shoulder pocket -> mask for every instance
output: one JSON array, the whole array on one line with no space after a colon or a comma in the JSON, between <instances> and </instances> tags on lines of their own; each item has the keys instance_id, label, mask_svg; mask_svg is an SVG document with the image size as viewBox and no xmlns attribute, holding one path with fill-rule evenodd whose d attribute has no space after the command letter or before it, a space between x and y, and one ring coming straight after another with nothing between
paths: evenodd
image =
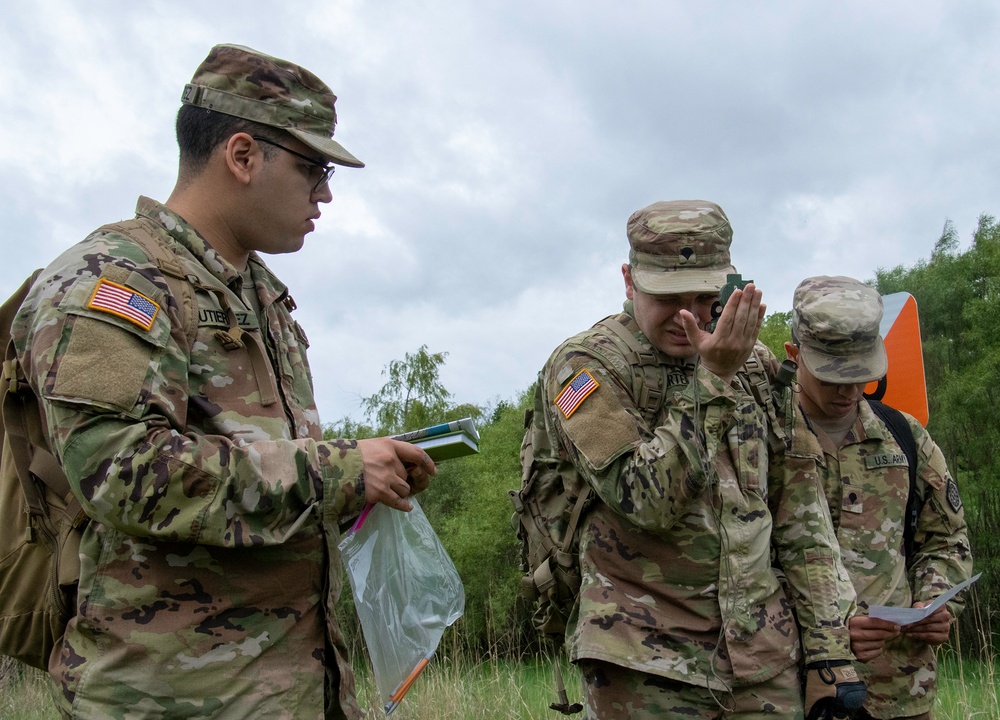
<instances>
[{"instance_id":1,"label":"shoulder pocket","mask_svg":"<svg viewBox=\"0 0 1000 720\"><path fill-rule=\"evenodd\" d=\"M556 407L552 412L560 421L564 431L570 440L596 471L601 471L622 454L631 450L642 441L637 426L637 420L631 416L621 403L612 387L612 380L607 373L595 368L588 368L598 383L583 399L578 401L568 419L560 406L560 399L566 397L567 391L571 391L571 382L558 392L550 391L551 401Z\"/></svg>"},{"instance_id":2,"label":"shoulder pocket","mask_svg":"<svg viewBox=\"0 0 1000 720\"><path fill-rule=\"evenodd\" d=\"M77 282L59 305L66 316L64 349L55 365L56 376L49 398L58 400L89 403L107 409L130 413L136 408L155 362L156 351L166 345L170 335L170 323L166 315L162 292L136 273L131 273L119 283L103 278Z\"/></svg>"},{"instance_id":3,"label":"shoulder pocket","mask_svg":"<svg viewBox=\"0 0 1000 720\"><path fill-rule=\"evenodd\" d=\"M102 277L77 280L58 305L64 313L89 318L118 327L133 334L154 347L164 347L169 339L171 327L166 312L166 298L164 292L136 271L123 271L119 273L106 272ZM107 270L123 270L116 267Z\"/></svg>"}]
</instances>

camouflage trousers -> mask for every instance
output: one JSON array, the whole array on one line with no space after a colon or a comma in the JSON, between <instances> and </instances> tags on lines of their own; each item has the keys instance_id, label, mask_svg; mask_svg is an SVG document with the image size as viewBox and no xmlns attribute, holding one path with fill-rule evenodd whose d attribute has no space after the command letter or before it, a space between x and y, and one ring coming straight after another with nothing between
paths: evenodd
<instances>
[{"instance_id":1,"label":"camouflage trousers","mask_svg":"<svg viewBox=\"0 0 1000 720\"><path fill-rule=\"evenodd\" d=\"M591 720L616 720L620 719L645 720L676 718L686 720L719 720L733 718L744 720L803 720L803 711L800 680L797 666L790 667L774 678L755 685L738 688L731 693L719 691L710 692L707 688L636 671L602 661L580 660L580 666L583 676L583 689L587 710L587 718Z\"/></svg>"},{"instance_id":2,"label":"camouflage trousers","mask_svg":"<svg viewBox=\"0 0 1000 720\"><path fill-rule=\"evenodd\" d=\"M933 720L932 714L929 711L918 715L892 718L887 720ZM876 718L863 709L855 716L854 720L881 720L880 718Z\"/></svg>"}]
</instances>

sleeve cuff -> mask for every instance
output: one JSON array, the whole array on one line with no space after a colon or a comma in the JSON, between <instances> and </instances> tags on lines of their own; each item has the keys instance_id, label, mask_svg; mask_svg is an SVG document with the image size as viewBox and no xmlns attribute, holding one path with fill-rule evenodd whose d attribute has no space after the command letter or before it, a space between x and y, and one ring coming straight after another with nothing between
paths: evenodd
<instances>
[{"instance_id":1,"label":"sleeve cuff","mask_svg":"<svg viewBox=\"0 0 1000 720\"><path fill-rule=\"evenodd\" d=\"M735 406L737 399L736 394L731 384L726 382L699 362L696 367L692 382L694 386L693 391L702 394L703 400L710 401L720 397L728 400Z\"/></svg>"},{"instance_id":2,"label":"sleeve cuff","mask_svg":"<svg viewBox=\"0 0 1000 720\"><path fill-rule=\"evenodd\" d=\"M850 649L850 633L847 627L840 628L804 629L801 636L805 663L829 660L847 660L854 661L854 657Z\"/></svg>"},{"instance_id":3,"label":"sleeve cuff","mask_svg":"<svg viewBox=\"0 0 1000 720\"><path fill-rule=\"evenodd\" d=\"M337 527L350 521L361 513L365 506L365 484L361 451L355 447L348 449L331 445L329 454L320 453L322 478L324 491L323 508L323 521L325 525Z\"/></svg>"}]
</instances>

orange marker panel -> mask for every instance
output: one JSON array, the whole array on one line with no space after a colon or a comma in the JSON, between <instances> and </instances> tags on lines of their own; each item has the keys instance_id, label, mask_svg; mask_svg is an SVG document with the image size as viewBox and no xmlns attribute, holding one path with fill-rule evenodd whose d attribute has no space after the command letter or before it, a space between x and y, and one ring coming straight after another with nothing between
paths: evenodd
<instances>
[{"instance_id":1,"label":"orange marker panel","mask_svg":"<svg viewBox=\"0 0 1000 720\"><path fill-rule=\"evenodd\" d=\"M888 370L885 380L884 394L879 397L879 383L870 383L865 390L866 394L874 397L897 409L913 415L922 425L926 426L929 415L919 323L916 301L909 293L894 293L883 297L884 313L880 330L884 339L888 362Z\"/></svg>"}]
</instances>

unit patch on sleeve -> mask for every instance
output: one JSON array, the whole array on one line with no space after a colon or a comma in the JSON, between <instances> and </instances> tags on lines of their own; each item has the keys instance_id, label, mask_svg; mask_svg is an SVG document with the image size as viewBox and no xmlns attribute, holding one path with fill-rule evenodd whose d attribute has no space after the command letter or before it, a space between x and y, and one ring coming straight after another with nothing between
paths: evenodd
<instances>
[{"instance_id":1,"label":"unit patch on sleeve","mask_svg":"<svg viewBox=\"0 0 1000 720\"><path fill-rule=\"evenodd\" d=\"M554 401L555 405L563 412L565 418L569 418L578 408L587 397L597 389L599 385L596 380L587 369L582 369L573 379L559 394Z\"/></svg>"},{"instance_id":2,"label":"unit patch on sleeve","mask_svg":"<svg viewBox=\"0 0 1000 720\"><path fill-rule=\"evenodd\" d=\"M137 325L147 331L151 329L155 318L160 308L157 303L144 295L117 283L101 278L87 305L88 309L109 313L127 320Z\"/></svg>"},{"instance_id":3,"label":"unit patch on sleeve","mask_svg":"<svg viewBox=\"0 0 1000 720\"><path fill-rule=\"evenodd\" d=\"M947 496L948 502L953 512L957 513L962 507L962 502L956 481L949 474L947 477Z\"/></svg>"}]
</instances>

